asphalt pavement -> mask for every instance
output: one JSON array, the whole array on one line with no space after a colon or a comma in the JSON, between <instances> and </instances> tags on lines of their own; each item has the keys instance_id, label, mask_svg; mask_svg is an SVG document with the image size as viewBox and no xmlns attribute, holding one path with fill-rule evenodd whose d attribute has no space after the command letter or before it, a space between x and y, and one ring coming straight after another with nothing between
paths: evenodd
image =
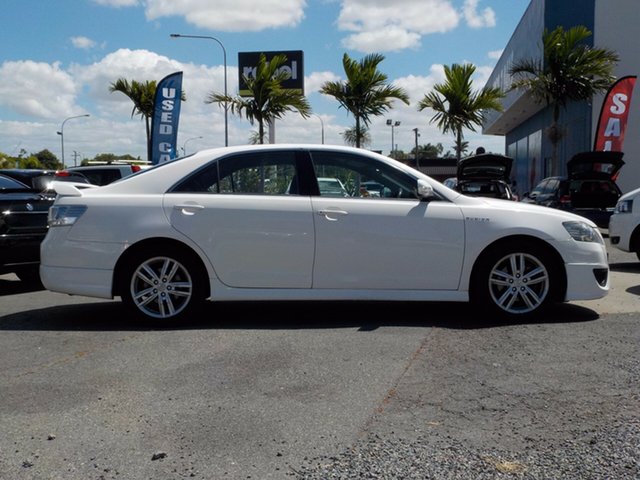
<instances>
[{"instance_id":1,"label":"asphalt pavement","mask_svg":"<svg viewBox=\"0 0 640 480\"><path fill-rule=\"evenodd\" d=\"M637 314L640 291L640 265L635 256L611 250L612 290L606 299L560 305L548 313L525 322L498 322L462 303L234 303L205 309L200 318L180 329L156 330L132 325L119 302L67 296L27 287L12 276L0 276L0 480L164 479L397 478L467 479L471 478L640 479L638 433L640 406L638 397L640 328Z\"/></svg>"}]
</instances>

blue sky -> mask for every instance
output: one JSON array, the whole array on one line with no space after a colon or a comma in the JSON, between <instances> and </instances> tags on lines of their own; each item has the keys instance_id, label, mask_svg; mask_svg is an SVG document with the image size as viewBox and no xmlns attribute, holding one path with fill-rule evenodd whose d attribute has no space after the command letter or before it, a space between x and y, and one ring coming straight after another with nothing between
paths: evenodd
<instances>
[{"instance_id":1,"label":"blue sky","mask_svg":"<svg viewBox=\"0 0 640 480\"><path fill-rule=\"evenodd\" d=\"M304 54L305 91L315 114L306 120L292 112L276 123L276 142L320 143L323 128L326 143L343 144L341 133L355 124L353 119L335 100L317 93L324 81L344 79L342 59L344 53L357 60L370 53L381 53L385 58L379 68L393 84L409 92L410 106L395 101L393 110L371 121L371 148L388 153L391 147L391 128L384 123L388 119L402 122L393 130L396 147L407 152L415 145L414 128L420 129L419 144L440 143L451 150L454 136L443 136L431 122L431 111L417 112L417 104L443 77L443 65L470 62L478 67L474 80L479 90L484 84L527 7L530 0L2 0L3 27L0 31L0 152L17 156L22 149L31 154L46 148L61 157L60 136L56 134L65 118L86 113L91 116L73 119L64 124L65 163L102 153L131 154L145 158L145 129L140 117L131 118L132 102L121 93L109 93L109 84L117 79L158 80L175 71L183 71L183 87L187 96L181 110L178 144L190 151L224 145L224 112L218 106L203 103L208 92L224 90L224 66L222 48L214 41L202 39L170 39L170 33L216 37L224 45L227 55L228 92L236 95L238 82L238 52L302 50ZM229 145L246 144L254 127L247 120L229 115ZM490 151L504 152L504 138L464 131L471 148L483 145Z\"/></svg>"}]
</instances>

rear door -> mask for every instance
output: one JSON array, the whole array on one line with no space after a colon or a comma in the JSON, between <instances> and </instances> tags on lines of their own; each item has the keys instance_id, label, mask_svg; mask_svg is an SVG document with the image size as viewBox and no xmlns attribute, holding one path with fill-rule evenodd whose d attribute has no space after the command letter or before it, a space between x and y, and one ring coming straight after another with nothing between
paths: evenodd
<instances>
[{"instance_id":1,"label":"rear door","mask_svg":"<svg viewBox=\"0 0 640 480\"><path fill-rule=\"evenodd\" d=\"M252 288L311 288L314 248L314 229L310 197L297 195L296 152L292 150L232 154L196 172L165 196L164 209L172 225L199 245L211 262L219 279L229 287Z\"/></svg>"}]
</instances>

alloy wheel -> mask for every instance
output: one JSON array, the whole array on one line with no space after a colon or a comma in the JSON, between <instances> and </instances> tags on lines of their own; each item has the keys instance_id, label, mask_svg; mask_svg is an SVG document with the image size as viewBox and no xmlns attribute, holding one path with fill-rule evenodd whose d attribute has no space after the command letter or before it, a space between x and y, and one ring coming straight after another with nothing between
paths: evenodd
<instances>
[{"instance_id":1,"label":"alloy wheel","mask_svg":"<svg viewBox=\"0 0 640 480\"><path fill-rule=\"evenodd\" d=\"M532 312L543 304L549 292L550 282L549 272L543 263L535 256L525 253L512 253L498 260L491 270L488 281L491 297L496 306L510 314L520 314Z\"/></svg>"},{"instance_id":2,"label":"alloy wheel","mask_svg":"<svg viewBox=\"0 0 640 480\"><path fill-rule=\"evenodd\" d=\"M164 319L175 317L188 306L193 294L193 283L191 275L185 266L174 259L167 257L156 257L145 260L133 273L130 284L130 292L134 304L143 314L149 317Z\"/></svg>"}]
</instances>

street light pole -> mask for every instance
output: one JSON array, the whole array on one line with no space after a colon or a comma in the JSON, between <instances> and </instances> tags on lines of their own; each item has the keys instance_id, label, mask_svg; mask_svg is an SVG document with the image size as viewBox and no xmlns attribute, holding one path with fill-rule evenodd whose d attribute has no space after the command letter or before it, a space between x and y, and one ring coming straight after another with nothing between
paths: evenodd
<instances>
[{"instance_id":1,"label":"street light pole","mask_svg":"<svg viewBox=\"0 0 640 480\"><path fill-rule=\"evenodd\" d=\"M400 125L402 123L399 121L394 121L390 119L386 120L386 125L391 126L391 146L390 157L393 158L394 146L394 128Z\"/></svg>"},{"instance_id":2,"label":"street light pole","mask_svg":"<svg viewBox=\"0 0 640 480\"><path fill-rule=\"evenodd\" d=\"M65 167L64 146L64 126L67 121L75 118L88 117L91 115L89 114L84 114L82 115L72 116L65 119L62 123L60 131L56 133L61 136L61 150L62 164L63 170Z\"/></svg>"},{"instance_id":3,"label":"street light pole","mask_svg":"<svg viewBox=\"0 0 640 480\"><path fill-rule=\"evenodd\" d=\"M197 139L201 139L204 137L200 136L196 136L198 137L192 137L186 140L183 145L183 155L186 156L186 146L189 141Z\"/></svg>"},{"instance_id":4,"label":"street light pole","mask_svg":"<svg viewBox=\"0 0 640 480\"><path fill-rule=\"evenodd\" d=\"M321 143L323 144L325 143L324 128L324 124L323 120L320 115L316 114L313 114L320 120L321 124Z\"/></svg>"},{"instance_id":5,"label":"street light pole","mask_svg":"<svg viewBox=\"0 0 640 480\"><path fill-rule=\"evenodd\" d=\"M227 87L227 55L226 50L224 46L220 40L215 37L211 36L190 35L186 35L173 33L169 37L176 38L188 38L209 39L217 42L222 49L223 53L224 69L224 94L226 98L228 96ZM225 146L228 146L228 105L226 101L224 106L225 114Z\"/></svg>"},{"instance_id":6,"label":"street light pole","mask_svg":"<svg viewBox=\"0 0 640 480\"><path fill-rule=\"evenodd\" d=\"M419 164L418 145L418 137L420 136L418 128L417 127L413 129L415 136L415 154L416 168L419 169Z\"/></svg>"}]
</instances>

